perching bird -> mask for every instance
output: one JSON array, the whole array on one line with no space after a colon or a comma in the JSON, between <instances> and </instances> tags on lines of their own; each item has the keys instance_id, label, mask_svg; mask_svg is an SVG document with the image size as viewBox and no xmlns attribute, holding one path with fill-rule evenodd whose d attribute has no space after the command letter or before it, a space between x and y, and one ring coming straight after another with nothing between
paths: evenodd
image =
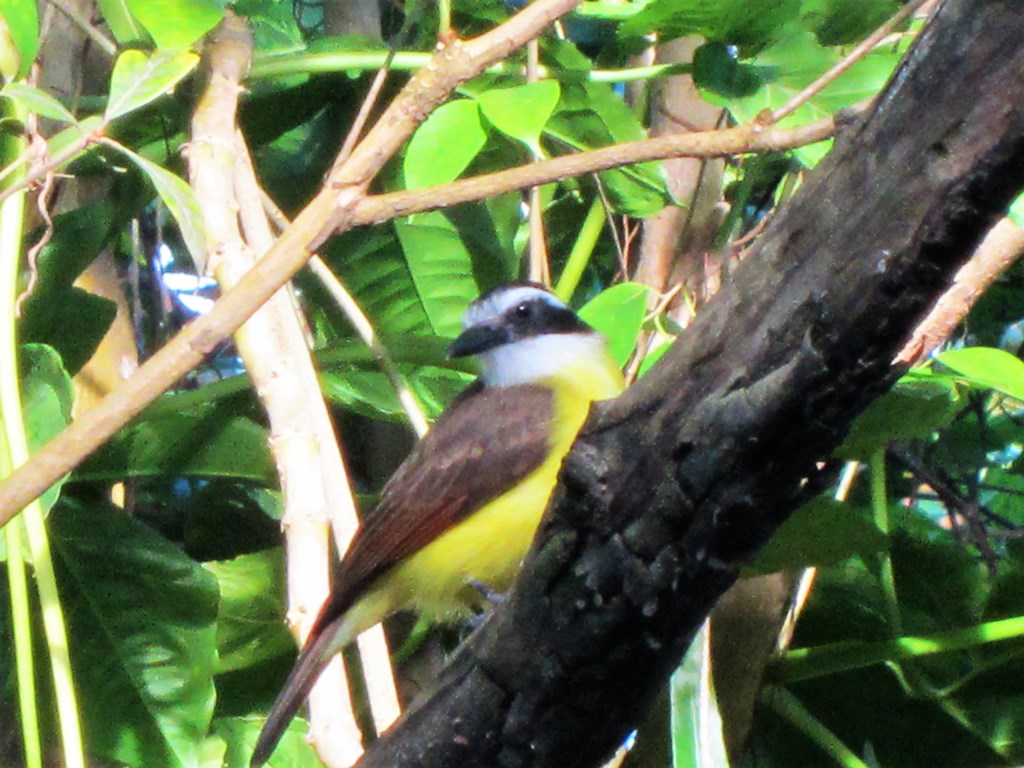
<instances>
[{"instance_id":1,"label":"perching bird","mask_svg":"<svg viewBox=\"0 0 1024 768\"><path fill-rule=\"evenodd\" d=\"M449 346L448 357L477 356L482 376L453 402L382 490L378 504L357 533L337 570L334 589L321 609L283 689L271 709L252 756L252 767L263 765L330 659L359 634L398 610L410 609L438 621L454 621L481 605L480 585L497 592L508 589L532 540L553 489L561 465L589 411L592 402L617 396L625 384L620 370L607 351L605 340L561 301L539 285L519 283L495 288L471 304L464 317L462 334Z\"/></svg>"}]
</instances>

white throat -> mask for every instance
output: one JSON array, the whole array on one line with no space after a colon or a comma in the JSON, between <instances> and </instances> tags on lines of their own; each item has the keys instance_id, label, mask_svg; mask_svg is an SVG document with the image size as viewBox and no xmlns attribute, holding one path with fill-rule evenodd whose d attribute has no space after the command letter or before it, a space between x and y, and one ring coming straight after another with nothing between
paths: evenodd
<instances>
[{"instance_id":1,"label":"white throat","mask_svg":"<svg viewBox=\"0 0 1024 768\"><path fill-rule=\"evenodd\" d=\"M608 357L604 338L596 333L563 333L541 335L528 338L494 348L477 355L482 367L481 377L487 387L505 387L534 382L561 375L571 375L583 368L600 364Z\"/></svg>"}]
</instances>

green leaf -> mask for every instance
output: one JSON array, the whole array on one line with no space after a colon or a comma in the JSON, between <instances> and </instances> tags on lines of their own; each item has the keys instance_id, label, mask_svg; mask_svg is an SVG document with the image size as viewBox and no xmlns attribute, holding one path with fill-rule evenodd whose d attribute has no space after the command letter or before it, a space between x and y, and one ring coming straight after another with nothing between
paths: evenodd
<instances>
[{"instance_id":1,"label":"green leaf","mask_svg":"<svg viewBox=\"0 0 1024 768\"><path fill-rule=\"evenodd\" d=\"M205 226L201 210L192 188L182 179L159 165L122 146L118 149L129 158L139 169L145 173L177 223L182 237L191 256L197 272L201 274L205 272L206 260L206 249Z\"/></svg>"},{"instance_id":2,"label":"green leaf","mask_svg":"<svg viewBox=\"0 0 1024 768\"><path fill-rule=\"evenodd\" d=\"M638 14L624 22L620 28L620 37L634 38L654 32L663 41L688 35L700 35L711 40L735 45L749 52L761 50L780 36L785 25L795 20L800 12L800 0L652 0Z\"/></svg>"},{"instance_id":3,"label":"green leaf","mask_svg":"<svg viewBox=\"0 0 1024 768\"><path fill-rule=\"evenodd\" d=\"M540 144L540 136L559 102L560 90L558 82L553 80L544 80L510 88L487 90L476 97L482 112L489 122L501 132L523 143L539 156L543 156L544 152Z\"/></svg>"},{"instance_id":4,"label":"green leaf","mask_svg":"<svg viewBox=\"0 0 1024 768\"><path fill-rule=\"evenodd\" d=\"M64 368L59 354L51 347L41 344L27 344L22 346L20 358L21 376L21 395L24 424L30 452L37 452L62 430L71 421L71 410L74 399L74 390L70 376ZM63 478L39 497L44 513L53 506L59 496Z\"/></svg>"},{"instance_id":5,"label":"green leaf","mask_svg":"<svg viewBox=\"0 0 1024 768\"><path fill-rule=\"evenodd\" d=\"M217 643L218 651L217 674L249 667L295 649L295 642L287 630L284 621L283 608L285 602L283 549L274 549L240 556L231 560L209 563L205 566L217 579L220 591L217 625Z\"/></svg>"},{"instance_id":6,"label":"green leaf","mask_svg":"<svg viewBox=\"0 0 1024 768\"><path fill-rule=\"evenodd\" d=\"M253 33L255 51L261 54L289 52L296 52L305 49L303 34L297 22L290 3L262 0L238 0L232 4L232 10L237 14L244 17Z\"/></svg>"},{"instance_id":7,"label":"green leaf","mask_svg":"<svg viewBox=\"0 0 1024 768\"><path fill-rule=\"evenodd\" d=\"M32 0L0 0L0 73L7 80L26 75L36 56L39 46L39 28L37 6Z\"/></svg>"},{"instance_id":8,"label":"green leaf","mask_svg":"<svg viewBox=\"0 0 1024 768\"><path fill-rule=\"evenodd\" d=\"M406 263L421 304L429 319L432 332L436 335L450 337L456 336L461 327L461 317L466 307L480 293L473 276L473 264L471 255L451 222L441 212L429 212L415 216L415 221L397 220L394 227L405 255Z\"/></svg>"},{"instance_id":9,"label":"green leaf","mask_svg":"<svg viewBox=\"0 0 1024 768\"><path fill-rule=\"evenodd\" d=\"M1016 196L1009 209L1008 215L1018 227L1024 228L1024 194Z\"/></svg>"},{"instance_id":10,"label":"green leaf","mask_svg":"<svg viewBox=\"0 0 1024 768\"><path fill-rule=\"evenodd\" d=\"M392 226L342 234L327 243L328 261L342 281L354 295L378 333L389 337L416 336L428 336L433 334L429 319L421 301L400 244Z\"/></svg>"},{"instance_id":11,"label":"green leaf","mask_svg":"<svg viewBox=\"0 0 1024 768\"><path fill-rule=\"evenodd\" d=\"M97 0L97 4L108 26L119 44L125 46L143 41L146 37L145 31L129 10L127 0Z\"/></svg>"},{"instance_id":12,"label":"green leaf","mask_svg":"<svg viewBox=\"0 0 1024 768\"><path fill-rule=\"evenodd\" d=\"M770 573L816 566L831 566L853 556L866 556L885 549L889 540L864 511L849 504L839 503L826 496L821 496L800 507L786 520L759 553L749 568L750 573Z\"/></svg>"},{"instance_id":13,"label":"green leaf","mask_svg":"<svg viewBox=\"0 0 1024 768\"><path fill-rule=\"evenodd\" d=\"M475 101L468 99L460 99L443 105L433 112L414 134L406 150L403 167L406 187L412 189L447 183L459 177L477 155L486 142L487 136L480 120L480 109Z\"/></svg>"},{"instance_id":14,"label":"green leaf","mask_svg":"<svg viewBox=\"0 0 1024 768\"><path fill-rule=\"evenodd\" d=\"M984 347L975 347L946 351L937 356L937 361L966 379L975 386L993 389L1024 402L1024 362L1010 353L1000 349Z\"/></svg>"},{"instance_id":15,"label":"green leaf","mask_svg":"<svg viewBox=\"0 0 1024 768\"><path fill-rule=\"evenodd\" d=\"M48 93L40 89L21 82L9 82L3 88L0 94L17 102L25 109L51 119L63 122L76 123L74 116L55 98Z\"/></svg>"},{"instance_id":16,"label":"green leaf","mask_svg":"<svg viewBox=\"0 0 1024 768\"><path fill-rule=\"evenodd\" d=\"M120 432L78 468L75 478L92 481L117 481L132 477L183 476L205 478L225 478L245 480L276 488L277 474L268 450L266 428L245 417L232 414L229 409L209 406L162 414L134 422Z\"/></svg>"},{"instance_id":17,"label":"green leaf","mask_svg":"<svg viewBox=\"0 0 1024 768\"><path fill-rule=\"evenodd\" d=\"M154 101L168 92L198 65L199 55L189 51L159 51L148 55L140 50L126 50L117 57L111 79L109 100L104 116L108 122Z\"/></svg>"},{"instance_id":18,"label":"green leaf","mask_svg":"<svg viewBox=\"0 0 1024 768\"><path fill-rule=\"evenodd\" d=\"M903 377L892 389L869 406L854 422L847 437L834 454L840 458L866 460L880 447L898 440L927 438L935 431L948 425L959 411L962 398L956 383L951 377L932 374L926 371L915 371Z\"/></svg>"},{"instance_id":19,"label":"green leaf","mask_svg":"<svg viewBox=\"0 0 1024 768\"><path fill-rule=\"evenodd\" d=\"M608 339L609 350L614 360L621 366L625 365L632 354L639 336L647 310L647 301L650 291L650 287L637 283L626 282L614 286L602 292L580 309L579 316Z\"/></svg>"},{"instance_id":20,"label":"green leaf","mask_svg":"<svg viewBox=\"0 0 1024 768\"><path fill-rule=\"evenodd\" d=\"M79 691L87 694L79 699L91 752L130 766L195 766L199 758L199 748L211 721L214 703L213 675L216 659L217 586L214 577L146 526L130 518L124 511L108 506L88 506L62 501L50 514L49 525L71 644L72 661Z\"/></svg>"},{"instance_id":21,"label":"green leaf","mask_svg":"<svg viewBox=\"0 0 1024 768\"><path fill-rule=\"evenodd\" d=\"M223 4L212 0L125 0L131 12L147 31L160 49L180 49L189 47L218 23L223 15Z\"/></svg>"},{"instance_id":22,"label":"green leaf","mask_svg":"<svg viewBox=\"0 0 1024 768\"><path fill-rule=\"evenodd\" d=\"M265 721L265 718L243 717L219 718L214 722L214 732L226 742L227 750L224 765L228 768L248 768L251 755L258 735ZM288 726L279 744L266 764L270 768L321 768L322 764L307 739L308 723L301 718L294 718Z\"/></svg>"}]
</instances>

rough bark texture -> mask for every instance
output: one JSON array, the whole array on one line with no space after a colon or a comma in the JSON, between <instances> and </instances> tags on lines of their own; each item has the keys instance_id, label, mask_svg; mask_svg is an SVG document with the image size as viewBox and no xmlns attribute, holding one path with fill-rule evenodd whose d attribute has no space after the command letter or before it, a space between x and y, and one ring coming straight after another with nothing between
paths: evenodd
<instances>
[{"instance_id":1,"label":"rough bark texture","mask_svg":"<svg viewBox=\"0 0 1024 768\"><path fill-rule=\"evenodd\" d=\"M913 327L1024 182L1024 19L1017 0L947 0L872 113L850 129L762 239L726 289L709 304L657 370L593 416L565 465L549 517L509 599L467 643L442 675L438 689L367 753L363 766L591 766L616 748L681 656L692 634L750 556L819 480L817 463L826 460L856 414L897 378L889 363Z\"/></svg>"}]
</instances>

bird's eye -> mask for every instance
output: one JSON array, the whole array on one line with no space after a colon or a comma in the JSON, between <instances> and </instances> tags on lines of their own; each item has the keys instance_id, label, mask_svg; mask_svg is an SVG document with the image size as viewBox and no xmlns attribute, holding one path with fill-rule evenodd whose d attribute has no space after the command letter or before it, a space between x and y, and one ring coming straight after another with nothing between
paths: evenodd
<instances>
[{"instance_id":1,"label":"bird's eye","mask_svg":"<svg viewBox=\"0 0 1024 768\"><path fill-rule=\"evenodd\" d=\"M531 307L529 303L523 302L515 307L515 313L517 317L524 318L529 317L531 313Z\"/></svg>"}]
</instances>

